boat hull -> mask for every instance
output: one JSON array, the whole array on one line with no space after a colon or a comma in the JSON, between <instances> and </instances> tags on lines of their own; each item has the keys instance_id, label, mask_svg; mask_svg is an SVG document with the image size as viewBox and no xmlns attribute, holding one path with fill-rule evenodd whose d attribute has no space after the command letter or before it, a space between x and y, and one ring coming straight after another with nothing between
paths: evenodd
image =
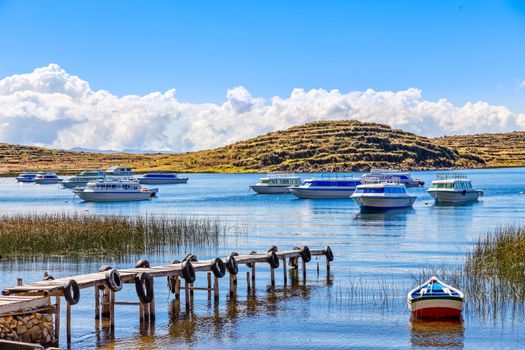
<instances>
[{"instance_id":1,"label":"boat hull","mask_svg":"<svg viewBox=\"0 0 525 350\"><path fill-rule=\"evenodd\" d=\"M35 179L35 181L33 181L37 184L58 184L62 181L59 179Z\"/></svg>"},{"instance_id":2,"label":"boat hull","mask_svg":"<svg viewBox=\"0 0 525 350\"><path fill-rule=\"evenodd\" d=\"M409 308L411 311L413 316L419 318L452 318L459 317L462 311L463 305L463 300L460 298L429 298L421 300L421 299L409 302Z\"/></svg>"},{"instance_id":3,"label":"boat hull","mask_svg":"<svg viewBox=\"0 0 525 350\"><path fill-rule=\"evenodd\" d=\"M354 193L355 189L311 189L289 188L290 193L291 193L298 198L305 199L350 199L350 196Z\"/></svg>"},{"instance_id":4,"label":"boat hull","mask_svg":"<svg viewBox=\"0 0 525 350\"><path fill-rule=\"evenodd\" d=\"M141 184L155 184L159 185L164 184L183 184L187 183L188 179L189 178L185 178L165 179L152 179L138 178L138 182Z\"/></svg>"},{"instance_id":5,"label":"boat hull","mask_svg":"<svg viewBox=\"0 0 525 350\"><path fill-rule=\"evenodd\" d=\"M156 188L151 190L142 192L84 192L86 191L76 192L79 197L85 201L94 202L113 202L136 201L149 200L151 197L156 195Z\"/></svg>"},{"instance_id":6,"label":"boat hull","mask_svg":"<svg viewBox=\"0 0 525 350\"><path fill-rule=\"evenodd\" d=\"M411 196L403 197L375 197L364 196L360 197L352 197L359 205L361 208L380 209L384 210L391 209L404 208L411 207L415 201L416 197Z\"/></svg>"},{"instance_id":7,"label":"boat hull","mask_svg":"<svg viewBox=\"0 0 525 350\"><path fill-rule=\"evenodd\" d=\"M16 178L17 182L22 183L31 183L35 182L34 177L33 179L29 178L17 178L19 177Z\"/></svg>"},{"instance_id":8,"label":"boat hull","mask_svg":"<svg viewBox=\"0 0 525 350\"><path fill-rule=\"evenodd\" d=\"M289 185L278 186L280 185L271 185L267 186L259 185L251 185L250 188L255 192L259 194L286 194L290 193L288 186Z\"/></svg>"},{"instance_id":9,"label":"boat hull","mask_svg":"<svg viewBox=\"0 0 525 350\"><path fill-rule=\"evenodd\" d=\"M477 201L483 192L475 190L471 191L464 190L466 191L440 191L428 190L427 192L432 196L437 203L462 203L466 202Z\"/></svg>"}]
</instances>

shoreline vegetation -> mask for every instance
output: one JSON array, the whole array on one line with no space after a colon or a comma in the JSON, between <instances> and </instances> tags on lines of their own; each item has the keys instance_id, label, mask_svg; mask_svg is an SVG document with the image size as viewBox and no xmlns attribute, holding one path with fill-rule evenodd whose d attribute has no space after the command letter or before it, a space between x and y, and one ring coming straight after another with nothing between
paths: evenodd
<instances>
[{"instance_id":1,"label":"shoreline vegetation","mask_svg":"<svg viewBox=\"0 0 525 350\"><path fill-rule=\"evenodd\" d=\"M188 247L197 246L216 247L226 234L226 227L217 219L175 217L169 218L155 218L148 216L130 217L124 216L65 213L63 214L23 214L0 217L0 255L4 258L21 258L29 256L92 257L108 257L119 258L132 255L179 252L178 249Z\"/></svg>"},{"instance_id":2,"label":"shoreline vegetation","mask_svg":"<svg viewBox=\"0 0 525 350\"><path fill-rule=\"evenodd\" d=\"M210 173L260 173L276 171L311 172L342 172L367 171L371 168L394 168L402 170L423 170L512 167L525 166L525 132L453 136L429 138L392 128L382 124L346 120L314 122L279 131L271 132L254 138L211 150L175 154L165 153L132 154L124 153L102 153L63 151L39 147L15 145L0 143L0 175L9 176L28 171L52 171L62 174L74 174L84 170L104 169L113 165L125 165L133 167L138 173L158 171L169 171L183 173L205 172Z\"/></svg>"}]
</instances>

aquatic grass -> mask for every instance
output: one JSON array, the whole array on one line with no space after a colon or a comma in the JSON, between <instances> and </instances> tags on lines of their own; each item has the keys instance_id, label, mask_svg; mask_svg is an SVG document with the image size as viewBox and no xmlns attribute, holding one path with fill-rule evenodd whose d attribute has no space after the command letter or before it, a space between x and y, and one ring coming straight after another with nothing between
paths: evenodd
<instances>
[{"instance_id":1,"label":"aquatic grass","mask_svg":"<svg viewBox=\"0 0 525 350\"><path fill-rule=\"evenodd\" d=\"M64 213L60 214L21 214L13 216L0 216L0 252L1 256L18 257L39 255L54 256L97 256L120 257L132 254L145 254L177 251L181 247L204 246L217 246L226 233L226 227L217 219L177 217L169 218L162 218L147 216L130 217L126 216L81 214L77 213Z\"/></svg>"}]
</instances>

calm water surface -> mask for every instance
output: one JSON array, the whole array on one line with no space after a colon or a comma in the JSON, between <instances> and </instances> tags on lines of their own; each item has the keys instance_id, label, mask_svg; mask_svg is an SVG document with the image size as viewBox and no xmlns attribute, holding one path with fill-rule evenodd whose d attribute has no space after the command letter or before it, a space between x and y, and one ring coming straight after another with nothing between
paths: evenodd
<instances>
[{"instance_id":1,"label":"calm water surface","mask_svg":"<svg viewBox=\"0 0 525 350\"><path fill-rule=\"evenodd\" d=\"M269 273L266 267L259 267L255 295L247 294L245 280L246 267L241 268L238 295L235 301L227 296L227 279L222 280L219 305L208 301L206 292L196 291L193 311L186 313L168 292L160 278L155 286L157 319L151 328L140 329L137 306L117 306L114 338L106 331L95 329L92 289L82 290L80 303L73 307L73 348L127 348L248 349L286 348L291 349L381 349L484 348L519 349L525 341L523 314L498 314L485 318L468 308L461 323L432 323L412 322L405 306L405 294L415 283L412 275L424 268L463 263L465 253L480 236L502 225L523 223L525 217L525 173L525 169L466 170L475 187L485 190L485 196L477 203L460 206L435 206L423 188L408 190L419 195L413 209L378 213L361 213L353 200L301 200L289 195L254 195L248 188L260 175L227 175L193 174L187 185L160 186L159 197L151 201L136 203L85 203L73 197L70 190L60 189L55 185L17 184L14 178L0 178L0 214L23 212L78 212L134 215L139 214L173 216L180 215L219 218L229 227L227 240L219 247L204 247L191 250L201 259L225 255L231 251L248 252L252 250L265 251L272 243L282 249L305 244L313 248L331 245L336 257L329 277L322 267L319 276L315 270L315 261L310 263L307 280L283 286L281 269L276 272L277 285L274 291L269 288ZM35 258L29 261L0 261L0 288L13 285L19 275L26 281L40 280L44 271L49 271L55 277L95 271L100 265L110 263L117 267L129 267L137 257L130 257L128 262L97 259L88 261ZM146 256L152 264L162 264L184 256L185 249L175 256ZM131 284L116 295L118 300L136 301L136 296ZM413 172L414 176L424 180L428 186L436 174L432 172ZM387 298L379 289L386 284L391 288ZM202 274L197 283L205 284Z\"/></svg>"}]
</instances>

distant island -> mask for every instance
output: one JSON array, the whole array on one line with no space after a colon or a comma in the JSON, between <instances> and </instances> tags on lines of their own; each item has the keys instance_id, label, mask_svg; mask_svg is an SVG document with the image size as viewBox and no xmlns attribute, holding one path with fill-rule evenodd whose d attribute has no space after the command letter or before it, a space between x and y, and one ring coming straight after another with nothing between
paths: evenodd
<instances>
[{"instance_id":1,"label":"distant island","mask_svg":"<svg viewBox=\"0 0 525 350\"><path fill-rule=\"evenodd\" d=\"M462 168L508 167L525 166L525 132L453 136L429 138L392 128L388 125L351 120L313 122L282 131L277 131L215 149L185 153L149 153L145 154L88 152L82 151L63 151L39 147L4 144L0 143L0 175L11 175L26 171L53 171L63 174L70 174L89 169L104 169L112 165L128 165L140 172L152 171L237 173L252 172L291 171L297 172L366 171L372 168L390 168L412 170Z\"/></svg>"}]
</instances>

